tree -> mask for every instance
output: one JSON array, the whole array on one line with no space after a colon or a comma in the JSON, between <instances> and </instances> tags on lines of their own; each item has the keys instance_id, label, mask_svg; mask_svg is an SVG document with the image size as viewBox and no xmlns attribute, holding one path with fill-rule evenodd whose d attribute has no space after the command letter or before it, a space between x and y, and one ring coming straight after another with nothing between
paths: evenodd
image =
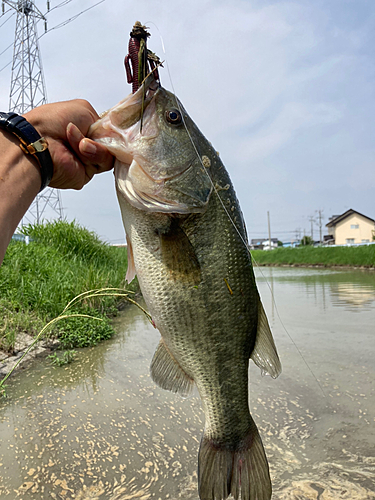
<instances>
[{"instance_id":1,"label":"tree","mask_svg":"<svg viewBox=\"0 0 375 500\"><path fill-rule=\"evenodd\" d=\"M305 235L301 240L299 247L300 246L310 246L314 244L314 243L313 239L309 236L307 236Z\"/></svg>"}]
</instances>

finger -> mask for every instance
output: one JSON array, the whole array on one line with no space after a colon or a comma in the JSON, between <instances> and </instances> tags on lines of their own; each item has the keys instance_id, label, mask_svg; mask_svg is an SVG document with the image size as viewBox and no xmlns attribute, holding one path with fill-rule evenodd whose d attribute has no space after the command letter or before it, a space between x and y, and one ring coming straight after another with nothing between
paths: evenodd
<instances>
[{"instance_id":1,"label":"finger","mask_svg":"<svg viewBox=\"0 0 375 500\"><path fill-rule=\"evenodd\" d=\"M67 126L66 132L68 141L71 147L78 157L79 155L80 157L79 145L80 141L84 138L84 136L77 126L70 122Z\"/></svg>"},{"instance_id":2,"label":"finger","mask_svg":"<svg viewBox=\"0 0 375 500\"><path fill-rule=\"evenodd\" d=\"M79 144L79 151L82 156L97 168L96 173L108 171L113 168L114 158L109 152L105 146L90 139L84 138Z\"/></svg>"},{"instance_id":3,"label":"finger","mask_svg":"<svg viewBox=\"0 0 375 500\"><path fill-rule=\"evenodd\" d=\"M75 158L76 163L81 165L84 173L84 184L88 183L96 173L100 172L100 167L93 162L97 155L91 155L88 159L87 154L83 155L80 151L80 143L84 138L84 136L77 126L73 123L69 123L66 130L67 138L70 146L73 151ZM91 152L93 149L91 146Z\"/></svg>"},{"instance_id":4,"label":"finger","mask_svg":"<svg viewBox=\"0 0 375 500\"><path fill-rule=\"evenodd\" d=\"M73 123L69 123L67 127L67 137L70 145L79 161L84 165L85 173L85 183L89 182L93 176L99 173L107 171L113 168L114 158L108 151L106 147L91 140L84 137L80 130Z\"/></svg>"}]
</instances>

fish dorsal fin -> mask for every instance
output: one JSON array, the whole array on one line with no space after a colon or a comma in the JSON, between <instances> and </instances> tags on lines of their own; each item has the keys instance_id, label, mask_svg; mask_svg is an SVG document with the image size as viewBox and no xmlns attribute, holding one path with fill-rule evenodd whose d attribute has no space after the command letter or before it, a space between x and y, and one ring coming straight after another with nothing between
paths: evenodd
<instances>
[{"instance_id":1,"label":"fish dorsal fin","mask_svg":"<svg viewBox=\"0 0 375 500\"><path fill-rule=\"evenodd\" d=\"M257 366L261 369L262 373L270 374L272 378L277 378L281 372L281 365L266 315L262 304L259 297L258 310L258 320L256 341L254 349L251 355L251 358Z\"/></svg>"},{"instance_id":2,"label":"fish dorsal fin","mask_svg":"<svg viewBox=\"0 0 375 500\"><path fill-rule=\"evenodd\" d=\"M135 278L136 272L134 257L132 246L130 238L126 234L127 248L127 257L128 265L125 280L129 283Z\"/></svg>"},{"instance_id":3,"label":"fish dorsal fin","mask_svg":"<svg viewBox=\"0 0 375 500\"><path fill-rule=\"evenodd\" d=\"M179 394L185 397L189 395L193 389L194 381L189 377L169 351L165 345L162 338L159 344L152 360L150 369L151 371L151 376L155 383L159 385L162 388Z\"/></svg>"}]
</instances>

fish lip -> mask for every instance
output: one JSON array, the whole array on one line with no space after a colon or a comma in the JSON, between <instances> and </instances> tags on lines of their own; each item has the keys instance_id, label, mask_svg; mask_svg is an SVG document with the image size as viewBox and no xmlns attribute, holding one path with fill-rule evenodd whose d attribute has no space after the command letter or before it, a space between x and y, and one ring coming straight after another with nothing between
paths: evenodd
<instances>
[{"instance_id":1,"label":"fish lip","mask_svg":"<svg viewBox=\"0 0 375 500\"><path fill-rule=\"evenodd\" d=\"M187 214L190 213L202 213L208 204L208 200L200 207L194 207L186 205L185 203L181 204L173 200L167 198L162 195L165 183L174 179L185 173L194 166L191 163L181 172L166 179L162 179L158 181L145 172L141 165L135 160L143 175L160 187L153 193L135 187L128 175L131 164L119 162L115 162L115 166L114 170L116 190L119 197L128 201L134 207L138 209L154 212ZM121 186L120 182L126 186L130 183L131 189ZM153 204L155 208L150 208Z\"/></svg>"},{"instance_id":2,"label":"fish lip","mask_svg":"<svg viewBox=\"0 0 375 500\"><path fill-rule=\"evenodd\" d=\"M139 156L135 155L133 156L129 155L132 159L132 161L135 161L141 170L144 175L150 180L158 184L163 184L166 182L171 181L177 178L181 175L188 171L189 169L193 167L193 159L188 162L187 166L183 170L179 170L176 174L157 178L153 177L150 173L149 174L143 166ZM129 162L116 162L114 168L115 172L124 167L128 172L132 162L128 163ZM116 179L117 181L117 176Z\"/></svg>"},{"instance_id":3,"label":"fish lip","mask_svg":"<svg viewBox=\"0 0 375 500\"><path fill-rule=\"evenodd\" d=\"M183 170L179 171L175 174L167 177L156 178L146 172L141 163L137 161L138 160L134 158L134 159L137 163L141 169L144 175L154 182L158 184L163 184L168 181L170 181L177 178L189 170L193 165L193 161L189 162L188 166Z\"/></svg>"}]
</instances>

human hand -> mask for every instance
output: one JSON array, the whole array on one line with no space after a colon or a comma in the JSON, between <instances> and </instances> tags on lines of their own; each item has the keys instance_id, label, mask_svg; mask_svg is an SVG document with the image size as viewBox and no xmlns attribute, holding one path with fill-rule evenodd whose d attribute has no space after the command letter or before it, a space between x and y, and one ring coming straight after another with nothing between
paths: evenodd
<instances>
[{"instance_id":1,"label":"human hand","mask_svg":"<svg viewBox=\"0 0 375 500\"><path fill-rule=\"evenodd\" d=\"M95 174L110 170L113 166L114 158L108 151L106 147L85 137L89 128L99 117L93 107L86 100L76 99L76 100L47 104L33 109L23 115L47 141L54 166L54 174L49 186L61 189L81 189Z\"/></svg>"}]
</instances>

